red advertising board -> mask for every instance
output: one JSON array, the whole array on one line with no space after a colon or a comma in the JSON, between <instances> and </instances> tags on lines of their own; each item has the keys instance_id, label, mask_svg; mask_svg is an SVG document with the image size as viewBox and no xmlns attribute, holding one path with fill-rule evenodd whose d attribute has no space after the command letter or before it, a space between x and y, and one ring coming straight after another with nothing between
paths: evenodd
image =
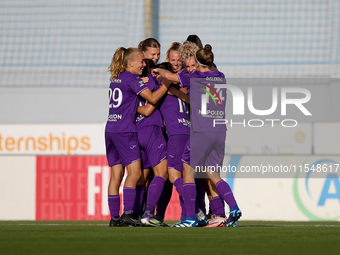
<instances>
[{"instance_id":1,"label":"red advertising board","mask_svg":"<svg viewBox=\"0 0 340 255\"><path fill-rule=\"evenodd\" d=\"M110 220L110 215L107 202L107 189L110 177L110 169L107 165L107 161L105 156L37 156L36 173L36 220ZM180 208L178 195L174 188L171 200L167 208L165 220L178 220L180 217Z\"/></svg>"}]
</instances>

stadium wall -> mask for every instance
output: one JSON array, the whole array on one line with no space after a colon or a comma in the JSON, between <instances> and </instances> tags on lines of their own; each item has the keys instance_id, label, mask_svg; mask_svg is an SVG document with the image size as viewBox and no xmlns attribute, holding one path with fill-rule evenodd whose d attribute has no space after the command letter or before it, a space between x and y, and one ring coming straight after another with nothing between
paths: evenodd
<instances>
[{"instance_id":1,"label":"stadium wall","mask_svg":"<svg viewBox=\"0 0 340 255\"><path fill-rule=\"evenodd\" d=\"M105 156L103 136L104 123L97 124L69 125L0 125L0 193L0 203L3 207L0 211L0 220L107 220L109 216L107 204L107 185L111 174ZM274 141L266 140L269 130L258 131L252 135L259 140L241 140L245 147L254 148L243 155L225 155L224 164L238 171L223 172L223 176L231 186L244 213L243 220L285 220L289 221L324 220L339 220L340 204L339 158L339 136L330 136L330 131L339 129L339 123L318 123L313 126L309 124L301 125L300 129L284 132L277 130L283 138ZM166 220L178 220L180 216L178 194L174 191L166 216ZM274 169L271 173L263 169L250 172L240 172L242 166L249 169L260 166ZM235 140L248 132L239 128L230 131ZM313 171L312 166L316 167L327 165L326 171ZM293 150L273 150L284 146ZM318 153L313 155L309 153L313 150ZM300 148L302 139L306 143ZM263 150L255 148L268 148Z\"/></svg>"},{"instance_id":2,"label":"stadium wall","mask_svg":"<svg viewBox=\"0 0 340 255\"><path fill-rule=\"evenodd\" d=\"M0 156L1 167L0 172L1 202L0 220L109 220L109 213L107 202L107 187L110 172L105 156ZM321 177L313 178L313 174L309 175L305 172L296 171L294 178L278 173L266 178L264 173L258 172L254 175L244 175L238 178L238 173L232 173L227 175L226 179L232 188L239 205L243 212L243 220L274 220L293 221L324 220L338 221L340 216L340 184L338 176L334 169L336 164L339 166L340 156L226 156L224 161L240 170L242 166L257 166L264 164L275 166L288 165L314 164L318 162L331 162L334 168L332 173L328 172ZM173 195L166 214L165 220L178 220L180 216L180 211L178 195L174 189Z\"/></svg>"}]
</instances>

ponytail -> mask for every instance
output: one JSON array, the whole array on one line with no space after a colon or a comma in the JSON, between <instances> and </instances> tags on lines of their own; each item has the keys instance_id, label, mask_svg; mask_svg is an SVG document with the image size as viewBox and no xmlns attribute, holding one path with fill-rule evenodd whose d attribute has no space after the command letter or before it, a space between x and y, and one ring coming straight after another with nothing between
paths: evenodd
<instances>
[{"instance_id":1,"label":"ponytail","mask_svg":"<svg viewBox=\"0 0 340 255\"><path fill-rule=\"evenodd\" d=\"M112 59L111 64L109 67L109 71L111 74L111 80L117 79L115 78L124 71L125 71L124 64L124 53L126 49L123 47L121 47L117 49Z\"/></svg>"},{"instance_id":2,"label":"ponytail","mask_svg":"<svg viewBox=\"0 0 340 255\"><path fill-rule=\"evenodd\" d=\"M138 49L136 48L129 48L127 49L123 47L119 47L113 56L110 66L108 67L109 71L111 74L111 80L113 80L123 72L127 69L128 61L133 59L134 57L134 53L137 52L143 53Z\"/></svg>"}]
</instances>

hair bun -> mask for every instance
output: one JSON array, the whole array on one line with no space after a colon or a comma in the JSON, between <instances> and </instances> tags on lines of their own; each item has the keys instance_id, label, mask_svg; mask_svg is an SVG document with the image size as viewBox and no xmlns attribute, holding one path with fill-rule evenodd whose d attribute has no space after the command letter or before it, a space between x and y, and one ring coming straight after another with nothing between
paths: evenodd
<instances>
[{"instance_id":1,"label":"hair bun","mask_svg":"<svg viewBox=\"0 0 340 255\"><path fill-rule=\"evenodd\" d=\"M204 48L204 51L211 51L212 49L211 45L207 44L206 44Z\"/></svg>"}]
</instances>

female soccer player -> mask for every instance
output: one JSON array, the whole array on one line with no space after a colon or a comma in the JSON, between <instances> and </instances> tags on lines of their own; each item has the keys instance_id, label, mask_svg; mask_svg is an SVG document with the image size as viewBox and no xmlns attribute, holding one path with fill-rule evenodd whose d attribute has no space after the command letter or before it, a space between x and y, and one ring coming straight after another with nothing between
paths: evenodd
<instances>
[{"instance_id":1,"label":"female soccer player","mask_svg":"<svg viewBox=\"0 0 340 255\"><path fill-rule=\"evenodd\" d=\"M112 59L109 69L111 73L111 81L109 91L109 113L105 131L106 152L108 163L111 168L111 177L108 189L108 201L111 214L110 226L116 226L122 224L126 225L141 226L141 222L134 218L133 213L133 207L136 195L136 184L141 175L140 154L138 143L135 119L138 102L137 94L144 98L154 105L167 91L169 85L161 86L157 91L153 92L146 86L138 75L141 75L145 65L143 52L135 48L128 48L120 47L116 51ZM123 166L126 166L128 174L123 189L123 197L124 211L123 215L119 218L120 199L119 198L119 188L124 172Z\"/></svg>"},{"instance_id":2,"label":"female soccer player","mask_svg":"<svg viewBox=\"0 0 340 255\"><path fill-rule=\"evenodd\" d=\"M172 190L170 187L174 184L179 195L181 196L183 182L182 175L183 165L181 161L181 156L183 152L185 143L189 136L189 127L190 123L188 111L188 105L180 99L175 96L167 94L160 101L160 110L165 124L167 138L168 140L167 147L168 170L170 183L167 186L167 190L163 190L163 197L168 194L168 198L171 198ZM174 73L181 72L183 68L182 62L180 57L179 48L181 44L177 42L173 42L166 53L166 63L170 64L171 71ZM170 199L164 199L158 203L165 209ZM157 209L157 216L164 217L165 210L163 209L160 213ZM183 206L182 207L182 212L183 218L185 213ZM180 198L181 205L183 205L182 200Z\"/></svg>"},{"instance_id":3,"label":"female soccer player","mask_svg":"<svg viewBox=\"0 0 340 255\"><path fill-rule=\"evenodd\" d=\"M146 105L146 100L142 98L140 100L140 105L137 110L139 114L136 119L138 135L138 139L141 150L141 155L143 168L146 172L148 167L152 167L155 175L150 184L147 193L146 208L143 217L141 218L141 222L147 225L156 226L166 226L163 222L158 220L154 217L154 213L156 205L163 190L164 184L168 176L167 170L166 149L166 142L162 131L163 127L163 121L160 113L156 105L152 104ZM146 83L148 87L151 91L155 91L157 89L157 83L156 78L151 75L151 68L155 66L153 62L148 59L144 61L148 64L143 70L149 70L146 72L148 80ZM150 109L152 109L152 113L150 115ZM145 186L145 179L142 178L144 181Z\"/></svg>"},{"instance_id":4,"label":"female soccer player","mask_svg":"<svg viewBox=\"0 0 340 255\"><path fill-rule=\"evenodd\" d=\"M185 212L182 201L182 195L183 177L182 179L183 164L181 161L181 157L184 150L185 143L189 136L190 125L188 104L177 97L180 94L184 94L171 87L170 90L177 94L169 95L165 95L163 99L160 102L160 108L165 124L168 138L167 149L168 169L170 182L174 184L178 193L179 193L182 210L182 215L181 219L185 219ZM179 50L182 44L174 42L169 48L166 55L166 59L171 64L172 72L177 73L186 72L182 64L180 51ZM197 204L196 213L205 219L205 214L200 209L198 205ZM158 202L158 206L161 202L163 206L166 202L166 199ZM157 209L157 215L160 216L159 211ZM188 101L188 95L186 99L182 98ZM162 192L165 193L166 189ZM164 217L164 213L161 217ZM202 218L200 222L202 224ZM204 225L206 224L204 220Z\"/></svg>"},{"instance_id":5,"label":"female soccer player","mask_svg":"<svg viewBox=\"0 0 340 255\"><path fill-rule=\"evenodd\" d=\"M182 159L183 163L183 177L184 181L183 190L184 201L186 210L187 218L180 223L175 225L175 227L197 227L197 221L195 215L195 206L196 194L194 177L192 174L190 166L221 166L224 158L224 146L226 134L226 125L218 125L214 127L211 116L199 112L202 103L206 103L207 110L218 110L224 112L224 108L226 100L226 90L221 89L223 96L219 98L221 100L219 104L210 103L201 101L202 95L207 88L214 89L212 86L204 83L200 84L203 88L199 89L190 87L190 78L201 78L206 81L223 80L224 74L216 71L212 71L213 61L214 56L209 45L205 45L204 49L199 50L195 56L198 66L196 71L191 74L181 74L175 75L165 70L155 68L154 72L159 74L169 80L175 82L179 82L184 86L188 86L190 95L191 89L195 89L195 95L201 91L201 95L196 97L191 104L191 136L187 143ZM232 227L236 225L238 220L242 215L231 190L228 184L215 173L210 172L208 176L217 189L220 195L229 206L230 210L229 217L225 225L227 227Z\"/></svg>"},{"instance_id":6,"label":"female soccer player","mask_svg":"<svg viewBox=\"0 0 340 255\"><path fill-rule=\"evenodd\" d=\"M208 219L206 227L217 227L224 226L226 221L225 215L224 204L223 200L212 186L209 179L203 178L199 178L201 179L196 179L197 199L199 205L201 209L205 207L204 198L205 200L205 195L204 190L206 191L208 196L211 213L211 217ZM200 43L200 39L196 35L192 35L187 38L194 41L185 41L180 48L181 58L188 73L192 73L196 71L198 65L195 56L196 52L200 49L199 48L196 43Z\"/></svg>"}]
</instances>

